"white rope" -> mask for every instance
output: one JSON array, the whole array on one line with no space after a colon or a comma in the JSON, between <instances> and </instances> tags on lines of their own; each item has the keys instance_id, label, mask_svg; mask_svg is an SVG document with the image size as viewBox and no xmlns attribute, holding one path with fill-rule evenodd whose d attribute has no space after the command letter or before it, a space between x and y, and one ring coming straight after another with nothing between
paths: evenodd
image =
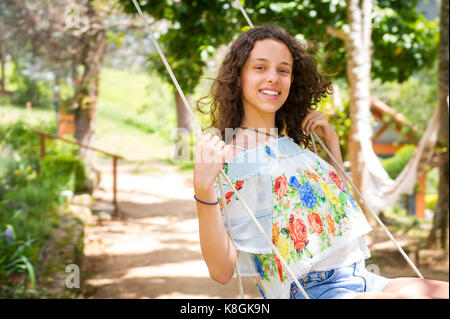
<instances>
[{"instance_id":1,"label":"white rope","mask_svg":"<svg viewBox=\"0 0 450 319\"><path fill-rule=\"evenodd\" d=\"M225 212L226 220L228 227L228 234L232 242L233 242L233 238L231 229L227 205L226 204L226 198L223 190L222 179L220 175L219 174L218 180L219 178L219 187L221 195L223 207ZM236 273L238 280L238 284L240 295L241 298L244 299L244 294L241 276L237 260L236 261L236 266L235 264Z\"/></svg>"},{"instance_id":2,"label":"white rope","mask_svg":"<svg viewBox=\"0 0 450 319\"><path fill-rule=\"evenodd\" d=\"M365 201L362 195L350 179L346 174L337 161L318 136L315 132L312 132L312 136L314 136L319 142L335 165L341 173L351 185L353 189L357 194L364 205L372 215L388 236L392 241L396 247L417 275L422 279L425 279L420 272L412 262L402 248L394 238L390 232L377 215L372 209L369 202Z\"/></svg>"},{"instance_id":3,"label":"white rope","mask_svg":"<svg viewBox=\"0 0 450 319\"><path fill-rule=\"evenodd\" d=\"M254 26L252 22L248 16L245 10L242 5L241 6L240 0L236 0L235 2L236 4L239 8L241 12L244 16L246 20L248 25L252 28L254 28Z\"/></svg>"},{"instance_id":4,"label":"white rope","mask_svg":"<svg viewBox=\"0 0 450 319\"><path fill-rule=\"evenodd\" d=\"M311 132L310 135L310 139L311 139L314 151L316 154L317 155L318 155L315 142L314 138Z\"/></svg>"},{"instance_id":5,"label":"white rope","mask_svg":"<svg viewBox=\"0 0 450 319\"><path fill-rule=\"evenodd\" d=\"M186 108L190 115L194 119L194 123L196 127L195 131L198 137L202 137L204 135L202 130L192 111L192 109L176 79L169 64L166 59L157 41L152 32L150 27L145 18L138 3L134 0L132 0L137 10L143 21L146 28L149 33L150 37L156 48L176 88Z\"/></svg>"}]
</instances>

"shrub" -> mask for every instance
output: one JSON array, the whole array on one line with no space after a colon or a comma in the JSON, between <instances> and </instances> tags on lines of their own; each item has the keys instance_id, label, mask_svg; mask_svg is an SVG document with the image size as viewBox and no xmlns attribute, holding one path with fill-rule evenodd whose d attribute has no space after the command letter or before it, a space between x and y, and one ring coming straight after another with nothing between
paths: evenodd
<instances>
[{"instance_id":1,"label":"shrub","mask_svg":"<svg viewBox=\"0 0 450 319\"><path fill-rule=\"evenodd\" d=\"M391 178L394 179L398 176L403 169L408 163L412 157L415 150L415 145L405 145L398 150L393 157L382 159L381 162L382 165Z\"/></svg>"},{"instance_id":2,"label":"shrub","mask_svg":"<svg viewBox=\"0 0 450 319\"><path fill-rule=\"evenodd\" d=\"M35 134L33 130L51 131L53 126L49 123L42 123L36 128L22 122L7 126L0 126L0 298L27 296L34 291L35 274L40 274L42 270L40 264L43 249L52 237L53 229L59 226L60 218L64 211L58 207L59 193L64 189L69 189L76 192L83 189L86 178L85 168L82 161L79 157L79 147L48 139L46 144L48 155L41 160L40 156L39 135Z\"/></svg>"},{"instance_id":3,"label":"shrub","mask_svg":"<svg viewBox=\"0 0 450 319\"><path fill-rule=\"evenodd\" d=\"M20 292L22 296L34 290L35 284L35 271L28 257L27 257L33 249L33 243L35 239L22 240L17 238L15 230L11 223L15 221L20 215L20 211L18 211L8 220L8 224L4 225L0 227L0 296L3 297L10 298L17 297Z\"/></svg>"},{"instance_id":4,"label":"shrub","mask_svg":"<svg viewBox=\"0 0 450 319\"><path fill-rule=\"evenodd\" d=\"M18 105L24 105L28 102L30 102L35 106L46 107L50 107L52 104L52 100L53 94L48 82L48 81L30 78L30 77L23 74L21 69L19 66L15 65L14 71L10 79L12 84L18 86L12 97L11 102Z\"/></svg>"},{"instance_id":5,"label":"shrub","mask_svg":"<svg viewBox=\"0 0 450 319\"><path fill-rule=\"evenodd\" d=\"M435 210L438 199L438 194L427 194L425 197L426 204L426 208L431 210L433 211Z\"/></svg>"},{"instance_id":6,"label":"shrub","mask_svg":"<svg viewBox=\"0 0 450 319\"><path fill-rule=\"evenodd\" d=\"M82 191L84 188L85 181L88 179L85 171L85 167L81 159L72 155L60 154L61 155L47 156L41 161L41 179L54 179L59 190L71 190L76 193Z\"/></svg>"}]
</instances>

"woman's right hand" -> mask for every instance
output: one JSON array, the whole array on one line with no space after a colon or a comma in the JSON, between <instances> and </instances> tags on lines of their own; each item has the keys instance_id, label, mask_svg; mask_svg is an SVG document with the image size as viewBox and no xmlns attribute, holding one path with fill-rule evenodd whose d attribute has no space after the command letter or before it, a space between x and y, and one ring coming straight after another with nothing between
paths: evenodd
<instances>
[{"instance_id":1,"label":"woman's right hand","mask_svg":"<svg viewBox=\"0 0 450 319\"><path fill-rule=\"evenodd\" d=\"M195 157L194 176L193 180L194 184L194 190L197 195L206 192L211 189L214 185L215 180L220 171L227 156L231 150L231 146L227 145L217 136L213 136L209 134L205 134L199 141L196 147Z\"/></svg>"}]
</instances>

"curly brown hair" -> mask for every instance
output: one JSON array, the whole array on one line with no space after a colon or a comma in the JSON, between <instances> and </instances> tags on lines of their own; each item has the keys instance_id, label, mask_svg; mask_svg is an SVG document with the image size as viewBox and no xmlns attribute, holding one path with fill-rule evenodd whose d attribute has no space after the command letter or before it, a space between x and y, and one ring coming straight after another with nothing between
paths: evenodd
<instances>
[{"instance_id":1,"label":"curly brown hair","mask_svg":"<svg viewBox=\"0 0 450 319\"><path fill-rule=\"evenodd\" d=\"M290 51L293 59L292 82L289 94L284 104L275 114L275 124L278 131L294 139L296 143L305 147L311 147L309 138L301 129L301 123L310 110L328 94L332 93L332 87L331 82L325 79L325 75L317 70L317 61L307 53L314 45L299 42L292 36L277 26L271 25L263 25L252 28L241 34L232 44L222 63L217 77L213 81L209 94L197 102L197 109L204 114L199 105L212 103L210 109L211 125L207 128L214 128L219 130L223 140L225 136L225 127L234 129L240 126L244 114L244 110L241 95L241 88L238 83L241 72L254 46L255 42L266 39L271 39L280 41L286 45ZM209 103L202 102L209 97Z\"/></svg>"}]
</instances>

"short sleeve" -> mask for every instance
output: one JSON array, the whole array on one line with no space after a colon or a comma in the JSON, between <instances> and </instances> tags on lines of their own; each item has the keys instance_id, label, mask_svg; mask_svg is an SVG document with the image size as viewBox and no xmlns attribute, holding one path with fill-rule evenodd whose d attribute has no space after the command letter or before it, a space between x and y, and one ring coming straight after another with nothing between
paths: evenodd
<instances>
[{"instance_id":1,"label":"short sleeve","mask_svg":"<svg viewBox=\"0 0 450 319\"><path fill-rule=\"evenodd\" d=\"M232 184L236 189L233 190L223 179L223 197L220 191L220 187L216 185L216 192L219 199L220 208L225 228L230 232L233 243L236 249L242 252L255 253L271 253L271 247L242 204L234 193L238 190L240 196L245 202L256 219L263 229L267 237L271 240L272 234L272 195L270 175L256 175L251 177L240 180L232 180ZM229 218L230 227L228 227L226 215L228 214Z\"/></svg>"}]
</instances>

